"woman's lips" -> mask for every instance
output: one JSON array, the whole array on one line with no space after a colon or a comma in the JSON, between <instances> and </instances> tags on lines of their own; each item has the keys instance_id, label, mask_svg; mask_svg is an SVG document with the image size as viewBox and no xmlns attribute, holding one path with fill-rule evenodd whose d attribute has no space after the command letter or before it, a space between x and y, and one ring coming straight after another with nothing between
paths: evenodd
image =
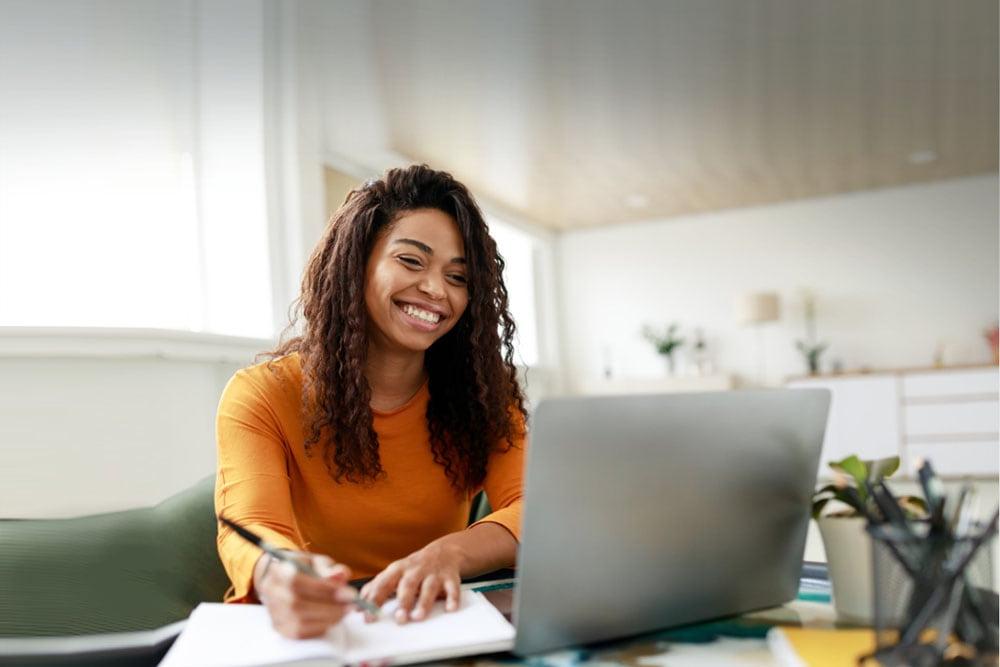
<instances>
[{"instance_id":1,"label":"woman's lips","mask_svg":"<svg viewBox=\"0 0 1000 667\"><path fill-rule=\"evenodd\" d=\"M398 304L397 302L396 306L405 322L410 326L424 332L432 332L438 329L441 325L445 318L442 315L437 322L431 322L406 312L407 311L403 309L407 306L411 306L411 304Z\"/></svg>"}]
</instances>

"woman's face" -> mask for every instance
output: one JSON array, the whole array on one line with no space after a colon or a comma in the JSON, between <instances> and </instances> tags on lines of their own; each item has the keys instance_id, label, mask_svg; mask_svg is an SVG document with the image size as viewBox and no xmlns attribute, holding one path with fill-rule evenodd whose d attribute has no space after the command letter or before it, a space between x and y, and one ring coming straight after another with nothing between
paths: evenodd
<instances>
[{"instance_id":1,"label":"woman's face","mask_svg":"<svg viewBox=\"0 0 1000 667\"><path fill-rule=\"evenodd\" d=\"M451 216L437 209L419 209L402 213L378 238L367 262L365 282L365 301L371 329L372 342L388 350L423 352L457 323L468 304L467 271L463 241L456 223Z\"/></svg>"}]
</instances>

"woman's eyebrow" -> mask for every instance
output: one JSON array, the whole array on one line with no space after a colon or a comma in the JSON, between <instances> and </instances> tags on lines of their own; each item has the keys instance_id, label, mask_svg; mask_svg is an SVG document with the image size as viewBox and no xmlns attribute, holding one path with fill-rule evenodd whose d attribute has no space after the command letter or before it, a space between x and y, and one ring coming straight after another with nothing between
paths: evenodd
<instances>
[{"instance_id":1,"label":"woman's eyebrow","mask_svg":"<svg viewBox=\"0 0 1000 667\"><path fill-rule=\"evenodd\" d=\"M434 253L433 249L429 246L422 242L413 239L405 238L393 240L394 244L400 243L412 245L416 247L425 253L429 255L433 255Z\"/></svg>"},{"instance_id":2,"label":"woman's eyebrow","mask_svg":"<svg viewBox=\"0 0 1000 667\"><path fill-rule=\"evenodd\" d=\"M402 243L411 245L416 247L428 255L433 256L434 252L431 247L420 241L414 239L404 238L393 240L393 244ZM453 263L467 264L464 257L455 257L450 260Z\"/></svg>"}]
</instances>

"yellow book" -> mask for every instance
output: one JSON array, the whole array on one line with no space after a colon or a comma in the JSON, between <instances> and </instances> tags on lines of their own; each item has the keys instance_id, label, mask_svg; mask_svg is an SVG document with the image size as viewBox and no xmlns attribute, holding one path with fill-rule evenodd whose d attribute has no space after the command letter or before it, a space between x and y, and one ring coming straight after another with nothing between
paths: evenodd
<instances>
[{"instance_id":1,"label":"yellow book","mask_svg":"<svg viewBox=\"0 0 1000 667\"><path fill-rule=\"evenodd\" d=\"M787 667L854 667L861 656L873 654L876 645L874 631L866 628L856 629L816 629L793 627L774 627L768 632L767 641L772 654L780 665Z\"/></svg>"}]
</instances>

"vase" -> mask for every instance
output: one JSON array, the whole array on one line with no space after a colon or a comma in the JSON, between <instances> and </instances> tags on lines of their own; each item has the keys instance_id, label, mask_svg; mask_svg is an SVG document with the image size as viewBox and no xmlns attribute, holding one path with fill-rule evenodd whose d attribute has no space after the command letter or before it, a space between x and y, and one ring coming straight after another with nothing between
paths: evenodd
<instances>
[{"instance_id":1,"label":"vase","mask_svg":"<svg viewBox=\"0 0 1000 667\"><path fill-rule=\"evenodd\" d=\"M674 356L672 355L663 355L664 357L666 369L669 376L674 376L676 371L676 365Z\"/></svg>"},{"instance_id":2,"label":"vase","mask_svg":"<svg viewBox=\"0 0 1000 667\"><path fill-rule=\"evenodd\" d=\"M865 530L868 521L861 517L820 517L817 521L826 551L828 570L832 588L833 604L839 619L852 623L870 625L873 620L873 608L874 596L871 536Z\"/></svg>"}]
</instances>

